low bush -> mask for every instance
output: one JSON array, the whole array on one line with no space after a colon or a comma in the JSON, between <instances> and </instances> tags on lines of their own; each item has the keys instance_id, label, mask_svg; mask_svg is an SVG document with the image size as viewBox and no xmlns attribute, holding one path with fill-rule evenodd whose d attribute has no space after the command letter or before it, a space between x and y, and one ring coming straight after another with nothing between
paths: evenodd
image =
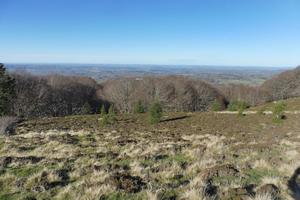
<instances>
[{"instance_id":1,"label":"low bush","mask_svg":"<svg viewBox=\"0 0 300 200\"><path fill-rule=\"evenodd\" d=\"M276 122L278 122L284 119L285 118L284 111L286 110L286 106L287 106L285 102L281 101L278 101L280 102L276 102L274 105L273 110L273 120Z\"/></svg>"},{"instance_id":2,"label":"low bush","mask_svg":"<svg viewBox=\"0 0 300 200\"><path fill-rule=\"evenodd\" d=\"M150 117L150 123L155 124L155 123L159 123L161 119L162 115L162 111L163 111L161 106L160 103L156 102L157 103L153 103L150 107L149 111Z\"/></svg>"},{"instance_id":3,"label":"low bush","mask_svg":"<svg viewBox=\"0 0 300 200\"><path fill-rule=\"evenodd\" d=\"M214 111L221 111L222 110L222 106L220 102L216 101L215 100L211 107L211 110Z\"/></svg>"},{"instance_id":4,"label":"low bush","mask_svg":"<svg viewBox=\"0 0 300 200\"><path fill-rule=\"evenodd\" d=\"M138 101L135 106L134 109L134 113L144 113L145 112L145 108L142 102L143 101Z\"/></svg>"},{"instance_id":5,"label":"low bush","mask_svg":"<svg viewBox=\"0 0 300 200\"><path fill-rule=\"evenodd\" d=\"M100 125L103 127L107 125L108 124L113 124L116 120L116 114L114 108L114 107L115 106L111 105L108 110L108 112L106 112L106 110L104 106L101 107L100 116Z\"/></svg>"},{"instance_id":6,"label":"low bush","mask_svg":"<svg viewBox=\"0 0 300 200\"><path fill-rule=\"evenodd\" d=\"M239 111L243 110L242 111L248 108L249 106L246 102L240 101L233 101L231 102L230 102L227 109L230 111Z\"/></svg>"},{"instance_id":7,"label":"low bush","mask_svg":"<svg viewBox=\"0 0 300 200\"><path fill-rule=\"evenodd\" d=\"M113 105L112 104L109 108L108 113L108 119L110 123L114 123L116 120L116 115L115 110Z\"/></svg>"}]
</instances>

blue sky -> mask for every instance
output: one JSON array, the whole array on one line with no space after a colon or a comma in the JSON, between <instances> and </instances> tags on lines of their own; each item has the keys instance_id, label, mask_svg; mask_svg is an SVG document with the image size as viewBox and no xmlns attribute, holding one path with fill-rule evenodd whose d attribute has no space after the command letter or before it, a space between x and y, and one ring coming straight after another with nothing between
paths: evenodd
<instances>
[{"instance_id":1,"label":"blue sky","mask_svg":"<svg viewBox=\"0 0 300 200\"><path fill-rule=\"evenodd\" d=\"M172 64L264 66L295 66L300 64L300 0L295 0L0 0L0 62L53 63L79 63L154 64Z\"/></svg>"}]
</instances>

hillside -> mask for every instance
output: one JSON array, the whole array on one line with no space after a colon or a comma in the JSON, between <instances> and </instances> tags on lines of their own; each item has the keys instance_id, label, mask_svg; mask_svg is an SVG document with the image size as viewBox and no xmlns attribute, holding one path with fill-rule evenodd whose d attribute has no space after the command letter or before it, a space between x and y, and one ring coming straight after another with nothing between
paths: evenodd
<instances>
[{"instance_id":1,"label":"hillside","mask_svg":"<svg viewBox=\"0 0 300 200\"><path fill-rule=\"evenodd\" d=\"M291 98L284 100L280 100L286 104L286 111L294 112L295 111L300 111L300 97L294 97L296 98ZM260 110L272 111L275 103L276 103L276 101L274 102L270 102L259 106L253 107L252 106L249 110L259 111Z\"/></svg>"},{"instance_id":2,"label":"hillside","mask_svg":"<svg viewBox=\"0 0 300 200\"><path fill-rule=\"evenodd\" d=\"M271 79L266 81L262 86L262 88L268 91L272 97L273 100L285 99L295 97L299 97L300 95L300 67L297 67L297 68L283 72L278 75L275 76Z\"/></svg>"},{"instance_id":3,"label":"hillside","mask_svg":"<svg viewBox=\"0 0 300 200\"><path fill-rule=\"evenodd\" d=\"M1 168L0 183L0 199L257 199L263 196L271 196L283 199L297 199L297 170L299 166L300 140L299 134L300 128L300 115L288 115L287 120L275 125L270 115L248 115L241 117L234 115L210 113L165 113L163 121L156 125L149 125L147 114L128 115L119 115L114 125L103 127L99 125L98 115L73 116L61 118L48 118L25 121L18 124L15 136L0 136L0 164Z\"/></svg>"}]
</instances>

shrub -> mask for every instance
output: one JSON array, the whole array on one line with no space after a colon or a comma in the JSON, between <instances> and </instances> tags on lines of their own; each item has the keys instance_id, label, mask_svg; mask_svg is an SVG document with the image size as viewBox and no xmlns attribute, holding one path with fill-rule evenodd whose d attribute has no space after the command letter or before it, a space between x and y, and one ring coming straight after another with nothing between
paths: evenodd
<instances>
[{"instance_id":1,"label":"shrub","mask_svg":"<svg viewBox=\"0 0 300 200\"><path fill-rule=\"evenodd\" d=\"M116 114L114 108L114 107L112 104L109 108L108 115L107 114L108 118L108 120L111 124L112 123L116 121Z\"/></svg>"},{"instance_id":2,"label":"shrub","mask_svg":"<svg viewBox=\"0 0 300 200\"><path fill-rule=\"evenodd\" d=\"M285 117L284 112L286 108L286 106L287 106L285 102L281 101L280 101L276 103L275 104L273 108L273 120L276 122L278 122L284 119Z\"/></svg>"},{"instance_id":3,"label":"shrub","mask_svg":"<svg viewBox=\"0 0 300 200\"><path fill-rule=\"evenodd\" d=\"M106 106L102 105L100 111L100 125L102 126L106 126L107 122L108 122L108 118L107 113L105 109L105 107Z\"/></svg>"},{"instance_id":4,"label":"shrub","mask_svg":"<svg viewBox=\"0 0 300 200\"><path fill-rule=\"evenodd\" d=\"M246 108L244 106L240 106L242 107L239 107L238 112L238 116L244 116L244 112Z\"/></svg>"},{"instance_id":5,"label":"shrub","mask_svg":"<svg viewBox=\"0 0 300 200\"><path fill-rule=\"evenodd\" d=\"M13 126L14 123L16 123L16 119L15 117L3 116L4 117L0 117L0 134L6 134L8 132L12 132L14 127Z\"/></svg>"},{"instance_id":6,"label":"shrub","mask_svg":"<svg viewBox=\"0 0 300 200\"><path fill-rule=\"evenodd\" d=\"M143 104L141 100L139 100L136 104L134 108L134 113L144 113L145 111L144 105Z\"/></svg>"},{"instance_id":7,"label":"shrub","mask_svg":"<svg viewBox=\"0 0 300 200\"><path fill-rule=\"evenodd\" d=\"M160 104L161 103L155 102L157 103L153 103L150 107L149 111L150 115L150 123L155 124L155 123L159 123L161 119L162 115L162 108Z\"/></svg>"},{"instance_id":8,"label":"shrub","mask_svg":"<svg viewBox=\"0 0 300 200\"><path fill-rule=\"evenodd\" d=\"M82 106L81 110L81 114L92 114L92 109L91 105L87 102Z\"/></svg>"},{"instance_id":9,"label":"shrub","mask_svg":"<svg viewBox=\"0 0 300 200\"><path fill-rule=\"evenodd\" d=\"M238 109L238 115L240 116L244 116L243 112L244 112L248 107L247 103L243 102L239 102Z\"/></svg>"},{"instance_id":10,"label":"shrub","mask_svg":"<svg viewBox=\"0 0 300 200\"><path fill-rule=\"evenodd\" d=\"M240 101L232 101L228 106L228 110L231 111L242 111L248 108L249 107L246 102Z\"/></svg>"},{"instance_id":11,"label":"shrub","mask_svg":"<svg viewBox=\"0 0 300 200\"><path fill-rule=\"evenodd\" d=\"M222 106L220 102L216 101L215 100L211 107L212 111L221 111L222 110Z\"/></svg>"}]
</instances>

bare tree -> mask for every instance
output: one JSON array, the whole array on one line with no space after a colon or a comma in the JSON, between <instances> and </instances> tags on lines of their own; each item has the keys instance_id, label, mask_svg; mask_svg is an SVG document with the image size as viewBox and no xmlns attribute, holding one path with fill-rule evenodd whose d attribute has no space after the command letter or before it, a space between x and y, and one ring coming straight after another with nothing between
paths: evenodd
<instances>
[{"instance_id":1,"label":"bare tree","mask_svg":"<svg viewBox=\"0 0 300 200\"><path fill-rule=\"evenodd\" d=\"M104 97L107 101L114 103L120 112L132 112L135 104L139 101L143 102L146 108L153 102L160 102L164 109L168 111L203 111L208 110L212 103L217 100L222 105L224 105L225 101L224 97L219 92L219 91L203 81L195 80L181 76L166 76L164 77L145 77L141 79L129 78L125 78L108 81L102 85L103 89L102 89Z\"/></svg>"},{"instance_id":2,"label":"bare tree","mask_svg":"<svg viewBox=\"0 0 300 200\"><path fill-rule=\"evenodd\" d=\"M300 67L295 68L297 69L287 71L280 74L265 82L262 86L262 88L270 93L273 101L274 100L287 99L287 98L296 97L300 96Z\"/></svg>"}]
</instances>

